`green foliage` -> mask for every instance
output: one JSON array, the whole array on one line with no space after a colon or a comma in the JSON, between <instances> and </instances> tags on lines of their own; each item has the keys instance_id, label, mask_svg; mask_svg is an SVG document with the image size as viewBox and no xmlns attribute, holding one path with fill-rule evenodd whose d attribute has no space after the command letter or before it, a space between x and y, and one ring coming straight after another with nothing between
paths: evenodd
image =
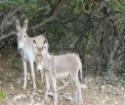
<instances>
[{"instance_id":1,"label":"green foliage","mask_svg":"<svg viewBox=\"0 0 125 105\"><path fill-rule=\"evenodd\" d=\"M20 9L24 14L28 13L29 14L32 10L32 12L38 9L37 5L37 1L35 0L31 0L27 2L24 1L26 0L8 0L8 1L0 3L0 11L13 9L18 8L16 9L20 8Z\"/></svg>"},{"instance_id":2,"label":"green foliage","mask_svg":"<svg viewBox=\"0 0 125 105\"><path fill-rule=\"evenodd\" d=\"M57 49L57 44L58 46L61 40L65 35L64 31L62 26L58 24L54 25L54 28L52 23L52 25L49 24L49 26L47 24L48 29L49 28L49 32L50 30L53 35L53 38L49 40L51 41L50 46L50 50L56 51Z\"/></svg>"},{"instance_id":3,"label":"green foliage","mask_svg":"<svg viewBox=\"0 0 125 105\"><path fill-rule=\"evenodd\" d=\"M5 91L1 89L0 90L0 101L2 101L6 95Z\"/></svg>"},{"instance_id":4,"label":"green foliage","mask_svg":"<svg viewBox=\"0 0 125 105\"><path fill-rule=\"evenodd\" d=\"M84 8L85 10L84 6L85 8L85 4L83 0L74 0L74 5L75 9L74 7L74 13L79 14Z\"/></svg>"},{"instance_id":5,"label":"green foliage","mask_svg":"<svg viewBox=\"0 0 125 105\"><path fill-rule=\"evenodd\" d=\"M81 55L80 56L83 60L85 54L96 56L98 56L101 58L105 57L104 58L104 59L107 64L102 64L102 68L104 68L105 69L101 71L106 71L108 62L110 55L110 51L113 47L113 43L114 39L120 35L124 35L125 33L125 20L124 22L125 16L124 17L125 7L125 1L123 0L69 0L65 2L64 2L58 6L58 0L7 0L5 1L1 0L4 1L0 3L0 12L4 15L6 15L8 11L9 12L14 10L19 9L19 15L21 19L27 17L30 21L29 25L29 29L31 28L30 32L27 33L34 34L33 36L40 34L45 31L46 35L46 36L50 43L50 47L49 47L51 51L56 51L60 48L66 47L70 46L70 43L73 47L72 48L77 46L76 50L77 49ZM12 64L12 67L19 68L19 64L17 64L16 60L14 61L13 59L14 64ZM37 26L38 24L38 28L32 28L32 26ZM11 27L7 30L12 30ZM55 17L56 11L58 15L56 15ZM5 16L1 16L1 20L3 17ZM54 15L53 17L53 13L55 13Z\"/></svg>"},{"instance_id":6,"label":"green foliage","mask_svg":"<svg viewBox=\"0 0 125 105\"><path fill-rule=\"evenodd\" d=\"M120 0L110 0L110 2L109 2L111 6L111 9L112 7L113 11L120 12L124 12L125 11L125 7L124 4L121 3Z\"/></svg>"}]
</instances>

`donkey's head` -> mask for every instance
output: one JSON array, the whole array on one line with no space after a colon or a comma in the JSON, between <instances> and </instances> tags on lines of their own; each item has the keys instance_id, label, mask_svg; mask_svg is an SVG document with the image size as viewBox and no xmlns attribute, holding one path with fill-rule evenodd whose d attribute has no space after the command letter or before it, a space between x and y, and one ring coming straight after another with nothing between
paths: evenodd
<instances>
[{"instance_id":1,"label":"donkey's head","mask_svg":"<svg viewBox=\"0 0 125 105\"><path fill-rule=\"evenodd\" d=\"M25 18L23 26L21 26L19 20L17 18L16 22L16 26L17 34L16 33L17 37L18 49L20 49L24 47L24 44L27 37L28 37L27 32L28 24L28 20L26 19Z\"/></svg>"},{"instance_id":2,"label":"donkey's head","mask_svg":"<svg viewBox=\"0 0 125 105\"><path fill-rule=\"evenodd\" d=\"M45 57L48 51L48 44L47 40L44 40L43 46L39 46L37 45L37 41L33 40L33 46L34 50L36 50L35 58L36 60L37 66L37 70L38 70L42 71L43 69L43 68L45 61Z\"/></svg>"}]
</instances>

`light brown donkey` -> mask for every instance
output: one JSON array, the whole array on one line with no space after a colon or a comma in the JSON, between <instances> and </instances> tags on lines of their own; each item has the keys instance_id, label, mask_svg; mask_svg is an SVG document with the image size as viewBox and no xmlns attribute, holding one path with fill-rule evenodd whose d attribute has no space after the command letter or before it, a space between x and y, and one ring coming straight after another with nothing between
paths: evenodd
<instances>
[{"instance_id":1,"label":"light brown donkey","mask_svg":"<svg viewBox=\"0 0 125 105\"><path fill-rule=\"evenodd\" d=\"M48 51L48 43L45 39L45 41L42 48L41 48L37 45L37 41L34 39L33 43L33 47L37 49L39 49L38 50L37 54L35 54L37 66L38 71L39 70L44 71L45 75L46 83L46 90L44 98L43 103L45 99L46 101L48 97L48 91L50 90L50 86L51 84L54 94L54 105L57 105L58 101L57 88L57 79L61 79L69 77L69 81L71 81L75 90L73 93L74 95L74 99L77 104L81 105L82 103L82 99L81 86L80 82L78 78L78 76L79 70L82 78L82 64L80 60L79 56L73 53L70 53L62 55L51 55Z\"/></svg>"}]
</instances>

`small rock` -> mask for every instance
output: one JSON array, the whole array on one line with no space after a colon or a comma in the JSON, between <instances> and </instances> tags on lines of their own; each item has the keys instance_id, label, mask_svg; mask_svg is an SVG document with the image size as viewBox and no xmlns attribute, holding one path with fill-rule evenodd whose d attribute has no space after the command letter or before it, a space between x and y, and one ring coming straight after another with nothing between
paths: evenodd
<instances>
[{"instance_id":1,"label":"small rock","mask_svg":"<svg viewBox=\"0 0 125 105\"><path fill-rule=\"evenodd\" d=\"M22 94L19 95L15 96L14 96L13 100L15 101L26 98L26 95Z\"/></svg>"},{"instance_id":2,"label":"small rock","mask_svg":"<svg viewBox=\"0 0 125 105\"><path fill-rule=\"evenodd\" d=\"M32 93L33 96L39 94L34 90Z\"/></svg>"},{"instance_id":3,"label":"small rock","mask_svg":"<svg viewBox=\"0 0 125 105\"><path fill-rule=\"evenodd\" d=\"M54 93L53 92L49 92L48 95L49 96L54 96Z\"/></svg>"},{"instance_id":4,"label":"small rock","mask_svg":"<svg viewBox=\"0 0 125 105\"><path fill-rule=\"evenodd\" d=\"M87 89L89 87L85 84L81 84L81 88L83 89Z\"/></svg>"},{"instance_id":5,"label":"small rock","mask_svg":"<svg viewBox=\"0 0 125 105\"><path fill-rule=\"evenodd\" d=\"M41 103L36 103L33 105L41 105Z\"/></svg>"},{"instance_id":6,"label":"small rock","mask_svg":"<svg viewBox=\"0 0 125 105\"><path fill-rule=\"evenodd\" d=\"M64 98L68 101L73 101L73 98L70 96L66 96L65 94Z\"/></svg>"},{"instance_id":7,"label":"small rock","mask_svg":"<svg viewBox=\"0 0 125 105\"><path fill-rule=\"evenodd\" d=\"M115 91L111 93L113 94L111 95L120 96L120 93L119 93Z\"/></svg>"},{"instance_id":8,"label":"small rock","mask_svg":"<svg viewBox=\"0 0 125 105\"><path fill-rule=\"evenodd\" d=\"M101 87L102 90L105 90L106 88L105 84L104 86L103 84Z\"/></svg>"}]
</instances>

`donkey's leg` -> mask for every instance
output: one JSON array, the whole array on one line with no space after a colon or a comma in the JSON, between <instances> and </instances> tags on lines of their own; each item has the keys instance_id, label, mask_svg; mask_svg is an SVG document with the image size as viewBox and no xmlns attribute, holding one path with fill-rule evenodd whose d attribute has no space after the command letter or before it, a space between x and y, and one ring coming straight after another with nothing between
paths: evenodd
<instances>
[{"instance_id":1,"label":"donkey's leg","mask_svg":"<svg viewBox=\"0 0 125 105\"><path fill-rule=\"evenodd\" d=\"M36 85L35 78L34 66L33 61L30 61L30 66L31 72L33 83L33 88L36 89Z\"/></svg>"},{"instance_id":2,"label":"donkey's leg","mask_svg":"<svg viewBox=\"0 0 125 105\"><path fill-rule=\"evenodd\" d=\"M51 78L52 82L52 87L54 94L54 105L57 105L58 101L57 94L57 81L55 77L53 77Z\"/></svg>"},{"instance_id":3,"label":"donkey's leg","mask_svg":"<svg viewBox=\"0 0 125 105\"><path fill-rule=\"evenodd\" d=\"M24 74L24 80L23 89L26 89L27 85L27 62L25 61L23 61Z\"/></svg>"},{"instance_id":4,"label":"donkey's leg","mask_svg":"<svg viewBox=\"0 0 125 105\"><path fill-rule=\"evenodd\" d=\"M79 105L83 104L82 96L81 87L80 83L78 78L77 77L75 82L76 88L76 90L78 93L77 92L78 96L78 101Z\"/></svg>"},{"instance_id":5,"label":"donkey's leg","mask_svg":"<svg viewBox=\"0 0 125 105\"><path fill-rule=\"evenodd\" d=\"M83 103L81 90L81 86L79 81L78 76L74 76L74 80L75 90L75 98L78 99L75 101L77 101L79 105L82 105ZM77 97L78 98L76 98L76 97Z\"/></svg>"},{"instance_id":6,"label":"donkey's leg","mask_svg":"<svg viewBox=\"0 0 125 105\"><path fill-rule=\"evenodd\" d=\"M48 75L46 73L45 76L45 82L46 80L45 85L45 94L43 98L42 104L46 104L44 103L47 102L49 90L50 90L50 79Z\"/></svg>"},{"instance_id":7,"label":"donkey's leg","mask_svg":"<svg viewBox=\"0 0 125 105\"><path fill-rule=\"evenodd\" d=\"M45 74L45 73L41 71L40 73L41 75L41 87L44 88L45 82L45 77L46 79Z\"/></svg>"}]
</instances>

